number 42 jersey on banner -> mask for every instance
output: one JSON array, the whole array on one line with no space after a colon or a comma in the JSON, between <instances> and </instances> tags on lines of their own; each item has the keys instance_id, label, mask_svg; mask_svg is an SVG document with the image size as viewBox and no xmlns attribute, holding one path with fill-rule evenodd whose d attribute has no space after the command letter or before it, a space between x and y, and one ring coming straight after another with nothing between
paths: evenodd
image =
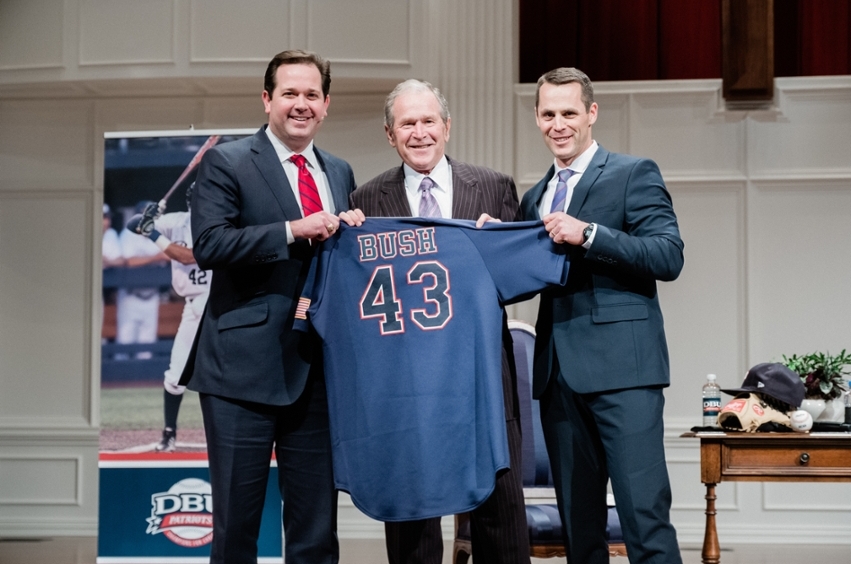
<instances>
[{"instance_id":1,"label":"number 42 jersey on banner","mask_svg":"<svg viewBox=\"0 0 851 564\"><path fill-rule=\"evenodd\" d=\"M468 511L482 503L493 492L496 472L509 466L501 381L503 305L527 298L550 285L565 284L568 267L564 246L553 244L541 222L489 223L477 230L473 221L412 218L369 218L358 228L341 224L339 233L324 243L314 263L296 314L296 328L307 331L311 325L322 338L330 417L335 482L338 489L349 492L355 505L368 516L383 521L413 520Z\"/></svg>"}]
</instances>

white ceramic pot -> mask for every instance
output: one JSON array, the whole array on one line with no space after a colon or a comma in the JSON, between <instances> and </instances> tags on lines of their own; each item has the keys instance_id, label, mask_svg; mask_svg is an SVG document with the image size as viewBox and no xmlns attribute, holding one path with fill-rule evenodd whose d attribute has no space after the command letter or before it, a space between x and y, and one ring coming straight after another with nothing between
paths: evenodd
<instances>
[{"instance_id":1,"label":"white ceramic pot","mask_svg":"<svg viewBox=\"0 0 851 564\"><path fill-rule=\"evenodd\" d=\"M842 397L825 401L825 408L824 410L817 419L818 421L839 422L844 422L844 401Z\"/></svg>"},{"instance_id":2,"label":"white ceramic pot","mask_svg":"<svg viewBox=\"0 0 851 564\"><path fill-rule=\"evenodd\" d=\"M814 421L818 420L818 419L825 410L826 407L825 400L821 399L805 398L802 402L800 408L810 413Z\"/></svg>"}]
</instances>

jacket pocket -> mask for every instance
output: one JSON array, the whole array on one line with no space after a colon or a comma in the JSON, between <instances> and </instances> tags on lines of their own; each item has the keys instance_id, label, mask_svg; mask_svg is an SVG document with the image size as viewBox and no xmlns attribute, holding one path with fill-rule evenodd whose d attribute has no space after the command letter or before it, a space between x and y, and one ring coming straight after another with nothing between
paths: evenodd
<instances>
[{"instance_id":1,"label":"jacket pocket","mask_svg":"<svg viewBox=\"0 0 851 564\"><path fill-rule=\"evenodd\" d=\"M264 323L268 317L268 303L259 303L233 310L221 315L218 320L217 327L219 331L239 327L245 327Z\"/></svg>"},{"instance_id":2,"label":"jacket pocket","mask_svg":"<svg viewBox=\"0 0 851 564\"><path fill-rule=\"evenodd\" d=\"M601 306L593 307L591 313L593 323L608 323L624 321L639 320L647 319L649 315L647 305L638 303L640 304L623 304L607 306Z\"/></svg>"}]
</instances>

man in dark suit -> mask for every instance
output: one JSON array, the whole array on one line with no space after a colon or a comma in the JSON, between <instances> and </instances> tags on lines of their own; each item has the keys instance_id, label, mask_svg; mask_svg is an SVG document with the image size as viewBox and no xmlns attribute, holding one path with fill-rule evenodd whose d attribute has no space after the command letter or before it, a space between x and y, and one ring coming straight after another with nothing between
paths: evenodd
<instances>
[{"instance_id":1,"label":"man in dark suit","mask_svg":"<svg viewBox=\"0 0 851 564\"><path fill-rule=\"evenodd\" d=\"M301 51L284 51L273 58L267 68L262 96L269 123L254 135L209 149L201 162L192 201L192 228L195 258L202 269L214 271L209 300L181 383L199 392L207 441L212 490L214 532L210 563L257 563L257 539L273 447L277 459L285 538L285 556L287 563L337 563L339 550L336 533L337 498L332 475L327 405L319 345L315 338L293 330L294 314L313 252L312 242L326 240L338 228L340 219L353 223L346 206L356 183L349 164L313 146L313 139L325 117L329 101L330 65L318 55Z\"/></svg>"},{"instance_id":2,"label":"man in dark suit","mask_svg":"<svg viewBox=\"0 0 851 564\"><path fill-rule=\"evenodd\" d=\"M489 169L459 162L445 156L445 145L449 138L451 122L447 104L441 93L429 83L411 79L400 84L389 94L385 104L385 129L389 142L397 151L403 162L401 166L386 171L357 189L350 197L351 208L362 210L365 216L397 217L417 216L468 219L514 221L519 218L518 198L513 180L508 176ZM530 561L521 477L519 417L515 373L507 351L511 350L511 339L504 320L503 337L504 341L502 380L511 469L498 476L493 494L471 514L471 526L473 558L476 562L515 564ZM443 544L439 517L425 520L385 523L388 557L391 564L441 563L443 553Z\"/></svg>"},{"instance_id":3,"label":"man in dark suit","mask_svg":"<svg viewBox=\"0 0 851 564\"><path fill-rule=\"evenodd\" d=\"M676 535L669 518L671 494L663 446L663 388L669 385L669 359L655 281L675 280L683 267L683 246L670 196L654 161L609 152L592 140L592 129L598 110L589 78L575 68L560 68L547 73L537 82L536 121L555 160L547 175L524 195L521 205L525 219L542 219L553 241L569 245L570 269L566 286L543 292L538 316L533 391L541 400L541 415L564 528L568 562L609 563L605 534L607 518L606 495L608 479L611 483L630 562L675 564L681 562Z\"/></svg>"}]
</instances>

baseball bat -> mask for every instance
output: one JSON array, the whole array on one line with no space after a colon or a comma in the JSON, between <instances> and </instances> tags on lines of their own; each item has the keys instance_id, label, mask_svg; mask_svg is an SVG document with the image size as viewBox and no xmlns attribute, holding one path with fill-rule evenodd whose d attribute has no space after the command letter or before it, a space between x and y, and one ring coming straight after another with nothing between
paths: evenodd
<instances>
[{"instance_id":1,"label":"baseball bat","mask_svg":"<svg viewBox=\"0 0 851 564\"><path fill-rule=\"evenodd\" d=\"M199 149L198 151L184 170L165 195L163 196L158 205L161 213L165 210L167 200L180 184L197 166L206 151L217 143L221 136L219 135L211 135L208 139Z\"/></svg>"}]
</instances>

